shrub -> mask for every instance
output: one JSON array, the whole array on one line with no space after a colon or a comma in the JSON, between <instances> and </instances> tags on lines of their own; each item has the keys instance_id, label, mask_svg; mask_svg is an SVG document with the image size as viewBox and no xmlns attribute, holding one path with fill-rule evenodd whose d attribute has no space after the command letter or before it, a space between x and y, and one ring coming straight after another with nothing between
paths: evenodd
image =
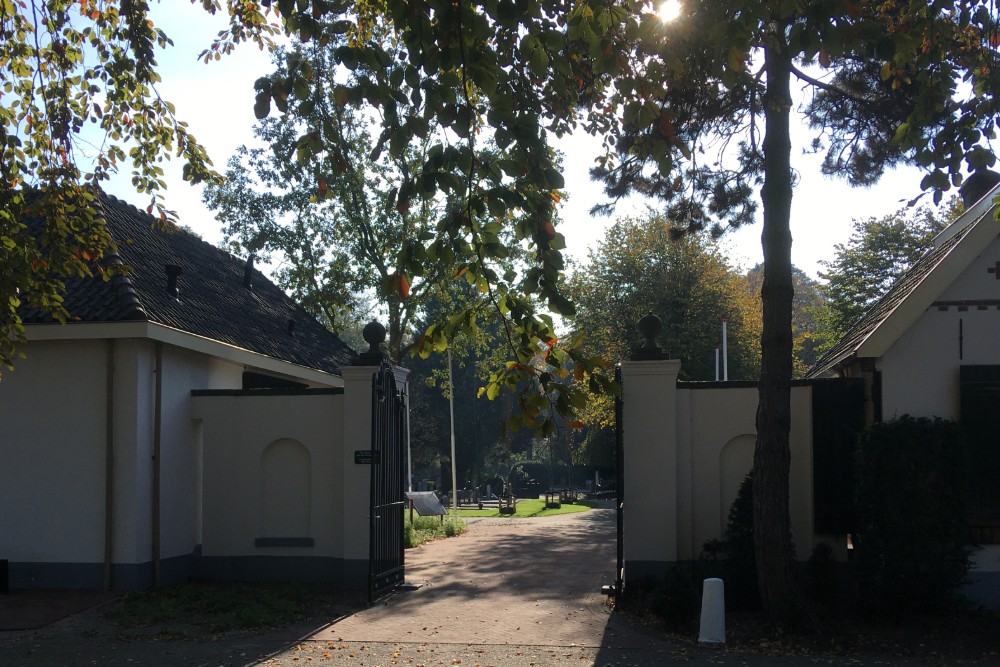
<instances>
[{"instance_id":1,"label":"shrub","mask_svg":"<svg viewBox=\"0 0 1000 667\"><path fill-rule=\"evenodd\" d=\"M626 585L624 595L618 599L619 610L638 616L645 624L647 616L654 615L663 620L668 626L677 631L688 632L692 624L696 623L701 601L701 581L704 569L701 563L676 563L667 567L660 576L651 575L635 580L630 580Z\"/></svg>"},{"instance_id":2,"label":"shrub","mask_svg":"<svg viewBox=\"0 0 1000 667\"><path fill-rule=\"evenodd\" d=\"M414 548L428 541L445 537L453 537L462 533L468 528L465 521L461 519L453 520L449 518L442 521L440 517L434 516L415 516L412 525L409 519L409 513L406 512L404 522L404 548Z\"/></svg>"},{"instance_id":3,"label":"shrub","mask_svg":"<svg viewBox=\"0 0 1000 667\"><path fill-rule=\"evenodd\" d=\"M856 497L860 532L855 541L856 559L861 589L861 602L871 610L937 610L950 602L969 569L968 529L963 496L962 438L957 424L941 419L915 418L905 415L897 420L873 426L863 434L858 451Z\"/></svg>"},{"instance_id":4,"label":"shrub","mask_svg":"<svg viewBox=\"0 0 1000 667\"><path fill-rule=\"evenodd\" d=\"M821 543L815 546L807 564L806 591L813 600L831 606L838 598L836 566L833 549L827 544Z\"/></svg>"},{"instance_id":5,"label":"shrub","mask_svg":"<svg viewBox=\"0 0 1000 667\"><path fill-rule=\"evenodd\" d=\"M746 476L740 486L737 496L729 510L725 535L721 541L715 540L707 542L703 546L703 552L713 559L720 557L721 578L724 580L727 609L740 610L755 609L759 607L759 598L753 535L753 478L751 473Z\"/></svg>"},{"instance_id":6,"label":"shrub","mask_svg":"<svg viewBox=\"0 0 1000 667\"><path fill-rule=\"evenodd\" d=\"M687 623L696 617L700 608L701 594L696 573L689 567L679 564L668 569L665 576L658 579L651 593L651 610L671 624L678 625Z\"/></svg>"},{"instance_id":7,"label":"shrub","mask_svg":"<svg viewBox=\"0 0 1000 667\"><path fill-rule=\"evenodd\" d=\"M466 525L464 521L460 519L456 520L450 519L444 522L444 533L446 537L453 537L465 531Z\"/></svg>"}]
</instances>

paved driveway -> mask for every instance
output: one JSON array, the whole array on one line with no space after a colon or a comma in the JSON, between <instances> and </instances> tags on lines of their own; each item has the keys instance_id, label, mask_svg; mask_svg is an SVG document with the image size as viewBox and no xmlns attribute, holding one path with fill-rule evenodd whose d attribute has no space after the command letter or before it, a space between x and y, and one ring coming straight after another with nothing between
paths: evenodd
<instances>
[{"instance_id":1,"label":"paved driveway","mask_svg":"<svg viewBox=\"0 0 1000 667\"><path fill-rule=\"evenodd\" d=\"M942 664L940 660L919 661L811 656L775 658L663 640L662 636L625 625L619 616L611 615L599 588L613 579L615 550L614 515L610 510L594 510L581 514L526 520L473 520L467 534L407 551L408 582L424 585L417 591L396 594L380 605L330 623L319 619L308 627L289 628L253 636L211 637L196 640L161 637L152 642L120 638L96 608L33 632L0 633L0 667L121 665L131 667L174 667L180 665L247 667L254 665L285 667L320 665L335 667L434 667L438 666L487 667L659 667L663 665L804 665L825 664L878 665Z\"/></svg>"},{"instance_id":2,"label":"paved driveway","mask_svg":"<svg viewBox=\"0 0 1000 667\"><path fill-rule=\"evenodd\" d=\"M382 604L335 623L314 638L319 640L405 642L586 646L649 644L649 639L629 630L612 615L600 587L614 581L615 559L615 512L597 509L582 513L532 519L472 519L468 532L458 537L429 543L406 553L407 583L421 585L417 591L396 594Z\"/></svg>"}]
</instances>

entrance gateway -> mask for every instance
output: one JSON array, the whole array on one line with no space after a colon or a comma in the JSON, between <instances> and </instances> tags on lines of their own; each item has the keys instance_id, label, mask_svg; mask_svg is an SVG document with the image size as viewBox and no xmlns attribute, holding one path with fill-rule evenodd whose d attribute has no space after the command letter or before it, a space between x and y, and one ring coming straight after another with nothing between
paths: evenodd
<instances>
[{"instance_id":1,"label":"entrance gateway","mask_svg":"<svg viewBox=\"0 0 1000 667\"><path fill-rule=\"evenodd\" d=\"M371 480L370 493L369 600L373 602L389 594L404 581L404 490L405 486L404 453L406 441L406 413L405 390L398 387L391 362L384 358L374 374L372 388L372 410L371 451L363 454L370 467Z\"/></svg>"}]
</instances>

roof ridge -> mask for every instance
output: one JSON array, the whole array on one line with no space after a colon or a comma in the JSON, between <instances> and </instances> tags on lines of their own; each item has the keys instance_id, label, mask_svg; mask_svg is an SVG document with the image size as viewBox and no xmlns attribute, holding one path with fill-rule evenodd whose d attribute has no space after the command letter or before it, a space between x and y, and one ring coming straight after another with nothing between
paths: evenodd
<instances>
[{"instance_id":1,"label":"roof ridge","mask_svg":"<svg viewBox=\"0 0 1000 667\"><path fill-rule=\"evenodd\" d=\"M137 290L128 275L119 270L113 272L110 281L115 298L119 303L126 319L133 320L147 320L148 316L140 301ZM105 265L112 267L125 267L126 264L118 252L117 241L113 241L112 249L105 253ZM107 213L103 199L99 197L97 201L106 227L107 225ZM124 203L101 190L100 191L104 197Z\"/></svg>"},{"instance_id":2,"label":"roof ridge","mask_svg":"<svg viewBox=\"0 0 1000 667\"><path fill-rule=\"evenodd\" d=\"M78 275L67 281L67 301L76 322L101 322L146 321L309 369L335 375L357 354L256 267L252 287L247 289L242 280L247 270L246 263L225 248L219 247L179 224L162 224L162 217L101 191L94 203L96 215L104 220L113 243L100 262L108 273L87 277ZM169 292L170 279L164 268L172 264L180 265L188 276L181 285L182 295L180 299ZM31 311L25 321L47 323L51 320L42 312ZM288 321L295 320L294 332L289 330Z\"/></svg>"}]
</instances>

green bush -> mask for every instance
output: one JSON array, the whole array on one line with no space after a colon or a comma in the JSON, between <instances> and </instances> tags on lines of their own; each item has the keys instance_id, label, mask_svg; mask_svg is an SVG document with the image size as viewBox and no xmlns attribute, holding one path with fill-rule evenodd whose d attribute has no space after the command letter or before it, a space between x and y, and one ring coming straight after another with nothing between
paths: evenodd
<instances>
[{"instance_id":1,"label":"green bush","mask_svg":"<svg viewBox=\"0 0 1000 667\"><path fill-rule=\"evenodd\" d=\"M447 537L453 537L462 533L468 528L466 522L460 518L456 520L449 518L443 520L436 516L415 516L412 525L409 519L409 514L407 511L404 522L404 548L413 548L431 540Z\"/></svg>"},{"instance_id":2,"label":"green bush","mask_svg":"<svg viewBox=\"0 0 1000 667\"><path fill-rule=\"evenodd\" d=\"M680 564L669 568L665 575L657 581L651 593L651 610L672 625L679 625L687 623L693 620L699 612L701 599L700 583L697 573L690 567Z\"/></svg>"},{"instance_id":3,"label":"green bush","mask_svg":"<svg viewBox=\"0 0 1000 667\"><path fill-rule=\"evenodd\" d=\"M729 510L725 535L721 541L715 540L707 542L703 546L703 553L712 560L718 560L722 579L724 580L727 609L738 610L751 610L759 608L759 598L753 535L753 474L748 474L741 484L737 496Z\"/></svg>"},{"instance_id":4,"label":"green bush","mask_svg":"<svg viewBox=\"0 0 1000 667\"><path fill-rule=\"evenodd\" d=\"M413 548L419 545L417 541L417 534L415 529L411 523L407 521L404 525L404 548Z\"/></svg>"},{"instance_id":5,"label":"green bush","mask_svg":"<svg viewBox=\"0 0 1000 667\"><path fill-rule=\"evenodd\" d=\"M650 575L627 583L625 587L625 595L618 599L619 610L645 620L650 614L660 618L670 627L676 631L689 632L692 625L697 623L701 599L701 581L708 576L717 576L709 571L713 564L703 561L690 563L677 563L667 567L660 576Z\"/></svg>"},{"instance_id":6,"label":"green bush","mask_svg":"<svg viewBox=\"0 0 1000 667\"><path fill-rule=\"evenodd\" d=\"M875 425L863 434L858 451L856 498L860 531L855 541L856 559L862 604L872 611L939 610L953 601L956 588L961 584L969 569L968 529L963 494L963 443L959 428L954 422L938 419L915 418L905 415L897 420Z\"/></svg>"},{"instance_id":7,"label":"green bush","mask_svg":"<svg viewBox=\"0 0 1000 667\"><path fill-rule=\"evenodd\" d=\"M829 607L835 603L842 596L838 594L837 566L833 550L828 544L820 543L815 546L807 564L805 584L807 593L812 600L819 602Z\"/></svg>"}]
</instances>

